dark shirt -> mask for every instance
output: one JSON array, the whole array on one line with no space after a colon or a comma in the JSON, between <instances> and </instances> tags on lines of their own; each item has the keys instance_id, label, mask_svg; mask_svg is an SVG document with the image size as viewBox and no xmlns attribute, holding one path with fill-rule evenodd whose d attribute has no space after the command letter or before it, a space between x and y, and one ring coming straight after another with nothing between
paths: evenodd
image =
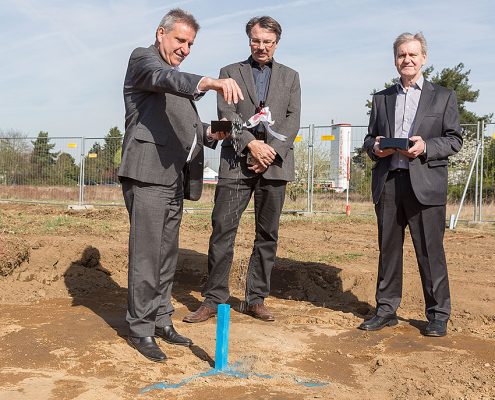
<instances>
[{"instance_id":1,"label":"dark shirt","mask_svg":"<svg viewBox=\"0 0 495 400\"><path fill-rule=\"evenodd\" d=\"M272 62L268 63L261 67L251 56L249 59L253 74L255 85L256 94L260 103L262 102L267 107L266 101L271 75L272 66ZM264 140L266 135L264 127L260 123L254 130L255 135L259 139ZM256 105L259 106L260 104Z\"/></svg>"}]
</instances>

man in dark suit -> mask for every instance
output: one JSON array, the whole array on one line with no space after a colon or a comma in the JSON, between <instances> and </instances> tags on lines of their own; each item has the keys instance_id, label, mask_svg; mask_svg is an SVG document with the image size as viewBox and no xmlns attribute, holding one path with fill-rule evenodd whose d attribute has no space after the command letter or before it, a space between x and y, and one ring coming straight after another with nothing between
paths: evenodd
<instances>
[{"instance_id":1,"label":"man in dark suit","mask_svg":"<svg viewBox=\"0 0 495 400\"><path fill-rule=\"evenodd\" d=\"M273 57L281 36L281 26L270 16L252 18L245 26L252 55L247 60L229 65L221 69L219 78L233 78L246 95L246 100L237 104L228 104L222 97L218 96L218 115L229 120L248 119L256 113L265 113L267 106L275 123L271 127L275 135L265 126L259 125L251 129L244 128L234 144L230 138L222 142L219 180L216 189L212 223L213 231L210 238L208 257L208 278L203 291L204 301L198 310L187 315L183 320L191 323L204 321L216 314L217 305L229 301L229 288L228 284L234 249L234 242L241 216L253 194L256 226L254 245L247 269L245 300L247 313L264 321L274 321L274 316L263 303L270 290L270 276L275 261L280 217L285 197L286 183L294 179L294 162L293 143L299 129L301 97L299 77L296 71L275 61Z\"/></svg>"},{"instance_id":2,"label":"man in dark suit","mask_svg":"<svg viewBox=\"0 0 495 400\"><path fill-rule=\"evenodd\" d=\"M201 123L194 102L206 91L212 89L223 95L226 103L237 102L243 95L233 79L214 79L177 71L179 65L188 55L200 26L192 15L180 9L174 9L165 15L157 29L155 44L147 48L137 48L131 53L124 85L124 97L126 113L126 129L122 152L122 160L118 174L122 183L123 193L130 220L128 288L128 309L126 318L129 324L128 343L150 360L162 361L167 358L155 342L155 335L172 344L190 346L191 340L177 333L171 321L172 309L171 294L178 253L178 237L184 197L196 200L200 197L202 188L203 154L203 145L214 147L216 141L225 137L224 133L212 134L208 125Z\"/></svg>"},{"instance_id":3,"label":"man in dark suit","mask_svg":"<svg viewBox=\"0 0 495 400\"><path fill-rule=\"evenodd\" d=\"M429 336L446 336L451 307L447 268L443 244L445 227L448 178L447 169L448 157L458 152L463 144L455 92L427 81L423 77L421 70L426 61L427 49L426 42L422 33L413 34L405 33L399 36L394 43L395 64L401 78L397 84L377 93L373 97L368 133L364 140L364 148L375 163L372 169L372 192L378 224L378 239L380 251L376 295L376 315L371 319L362 323L360 329L372 331L397 324L396 312L402 297L403 247L405 228L409 226L419 268L425 300L425 311L428 322L423 334ZM407 138L411 141L409 149L384 148L379 144L382 138Z\"/></svg>"}]
</instances>

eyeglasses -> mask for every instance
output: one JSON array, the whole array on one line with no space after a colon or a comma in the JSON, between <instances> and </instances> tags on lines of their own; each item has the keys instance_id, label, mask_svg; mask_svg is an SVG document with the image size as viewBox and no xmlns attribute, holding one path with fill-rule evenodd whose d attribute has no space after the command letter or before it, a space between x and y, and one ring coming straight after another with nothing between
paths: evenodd
<instances>
[{"instance_id":1,"label":"eyeglasses","mask_svg":"<svg viewBox=\"0 0 495 400\"><path fill-rule=\"evenodd\" d=\"M250 45L254 47L259 48L263 45L266 49L271 49L269 48L273 47L276 42L277 41L269 40L262 40L254 38L250 38L249 43L250 41Z\"/></svg>"}]
</instances>

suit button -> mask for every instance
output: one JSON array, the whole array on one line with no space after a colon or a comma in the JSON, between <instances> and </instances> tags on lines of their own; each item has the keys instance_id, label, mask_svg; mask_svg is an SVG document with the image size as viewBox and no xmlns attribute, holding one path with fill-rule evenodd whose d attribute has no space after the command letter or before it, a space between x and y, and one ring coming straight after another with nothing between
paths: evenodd
<instances>
[{"instance_id":1,"label":"suit button","mask_svg":"<svg viewBox=\"0 0 495 400\"><path fill-rule=\"evenodd\" d=\"M199 125L196 123L194 123L193 126L195 128Z\"/></svg>"},{"instance_id":2,"label":"suit button","mask_svg":"<svg viewBox=\"0 0 495 400\"><path fill-rule=\"evenodd\" d=\"M187 146L186 149L187 150L189 151L191 148L190 146Z\"/></svg>"}]
</instances>

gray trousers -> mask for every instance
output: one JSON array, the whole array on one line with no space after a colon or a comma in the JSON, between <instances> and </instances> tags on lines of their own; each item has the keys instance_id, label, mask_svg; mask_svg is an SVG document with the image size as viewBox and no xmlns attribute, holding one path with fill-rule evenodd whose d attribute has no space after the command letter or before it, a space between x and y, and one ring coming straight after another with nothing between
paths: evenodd
<instances>
[{"instance_id":1,"label":"gray trousers","mask_svg":"<svg viewBox=\"0 0 495 400\"><path fill-rule=\"evenodd\" d=\"M378 238L380 251L376 294L377 310L376 314L380 316L387 316L395 314L400 304L402 296L403 270L403 246L406 226L409 226L421 279L425 301L425 313L428 320L438 319L444 321L448 321L451 310L451 305L447 267L443 244L446 210L444 205L434 206L427 206L420 204L415 195L412 188L408 171L390 172L379 201L375 207L378 225Z\"/></svg>"},{"instance_id":2,"label":"gray trousers","mask_svg":"<svg viewBox=\"0 0 495 400\"><path fill-rule=\"evenodd\" d=\"M262 303L269 294L270 290L270 278L276 255L280 217L285 197L286 181L276 180L265 180L261 175L253 178L239 180L222 178L218 182L215 193L215 203L212 215L212 226L213 230L210 238L208 256L208 280L205 285L202 293L205 298L204 304L212 308L216 308L218 304L226 303L230 295L228 283L234 251L234 244L240 219L254 192L254 202L256 230L254 244L247 271L245 300L250 305Z\"/></svg>"},{"instance_id":3,"label":"gray trousers","mask_svg":"<svg viewBox=\"0 0 495 400\"><path fill-rule=\"evenodd\" d=\"M130 220L129 249L128 284L128 307L126 319L129 324L129 335L139 337L154 336L155 327L161 327L172 324L171 317L174 309L171 303L171 293L178 255L178 240L183 204L183 188L181 179L171 186L163 186L145 183L129 179L122 179L122 186L124 197Z\"/></svg>"}]
</instances>

